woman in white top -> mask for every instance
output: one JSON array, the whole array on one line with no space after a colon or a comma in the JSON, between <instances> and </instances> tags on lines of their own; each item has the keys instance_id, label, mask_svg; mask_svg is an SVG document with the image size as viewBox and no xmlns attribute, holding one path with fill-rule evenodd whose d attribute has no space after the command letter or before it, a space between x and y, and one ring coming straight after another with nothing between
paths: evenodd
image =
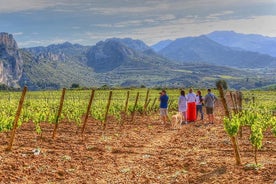
<instances>
[{"instance_id":1,"label":"woman in white top","mask_svg":"<svg viewBox=\"0 0 276 184\"><path fill-rule=\"evenodd\" d=\"M183 90L181 90L180 94L181 94L178 101L178 108L179 112L181 112L183 116L183 119L187 125L186 117L187 105L187 100L185 96L185 91Z\"/></svg>"},{"instance_id":2,"label":"woman in white top","mask_svg":"<svg viewBox=\"0 0 276 184\"><path fill-rule=\"evenodd\" d=\"M198 117L199 112L201 116L201 120L203 120L203 112L202 108L204 99L203 98L201 94L201 91L199 90L197 91L196 100L196 117Z\"/></svg>"},{"instance_id":3,"label":"woman in white top","mask_svg":"<svg viewBox=\"0 0 276 184\"><path fill-rule=\"evenodd\" d=\"M192 102L196 102L196 95L197 94L193 93L193 89L190 89L188 94L187 97L187 101L188 103Z\"/></svg>"}]
</instances>

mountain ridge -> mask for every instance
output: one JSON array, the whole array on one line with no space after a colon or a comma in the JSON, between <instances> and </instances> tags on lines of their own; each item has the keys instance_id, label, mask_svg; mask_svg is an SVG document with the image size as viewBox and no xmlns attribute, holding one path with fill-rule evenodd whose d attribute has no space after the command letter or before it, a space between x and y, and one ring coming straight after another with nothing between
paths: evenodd
<instances>
[{"instance_id":1,"label":"mountain ridge","mask_svg":"<svg viewBox=\"0 0 276 184\"><path fill-rule=\"evenodd\" d=\"M107 86L127 87L131 86L164 87L181 87L194 86L201 87L212 86L215 80L221 79L225 79L229 81L229 85L234 88L254 88L259 85L270 85L274 83L276 79L255 77L256 72L248 72L244 70L215 65L208 61L201 61L200 59L205 57L205 55L196 55L199 59L194 62L180 62L174 59L169 59L156 52L141 40L134 40L130 38L111 38L99 42L95 45L91 46L84 46L67 42L60 44L53 44L46 47L14 48L20 55L22 59L22 75L15 81L21 86L27 85L30 90L47 89L57 89L63 87L69 87L73 84L78 84L81 86ZM208 49L213 45L230 52L246 52L241 50L222 46L218 43L213 41L203 35L200 38L202 42L197 43L192 40L197 38L186 38L191 40L184 48L184 53L192 49L205 53L216 51L221 51L216 49L207 51L195 44L209 43ZM172 40L167 46L176 44ZM260 76L264 76L261 72L258 71ZM181 38L176 41L181 41Z\"/></svg>"},{"instance_id":2,"label":"mountain ridge","mask_svg":"<svg viewBox=\"0 0 276 184\"><path fill-rule=\"evenodd\" d=\"M262 54L266 54L271 56L276 57L276 37L270 37L257 34L247 34L237 33L233 31L215 31L213 32L206 35L206 36L216 42L222 44L222 45L236 48L240 48L244 50L262 53Z\"/></svg>"},{"instance_id":3,"label":"mountain ridge","mask_svg":"<svg viewBox=\"0 0 276 184\"><path fill-rule=\"evenodd\" d=\"M246 51L241 49L237 49L221 45L221 44L214 41L210 39L204 35L196 37L189 37L181 38L177 39L164 48L159 51L158 53L170 59L177 61L181 63L194 62L204 62L217 65L224 66L236 67L251 68L262 68L267 67L276 66L276 58L268 55L262 54L256 52Z\"/></svg>"}]
</instances>

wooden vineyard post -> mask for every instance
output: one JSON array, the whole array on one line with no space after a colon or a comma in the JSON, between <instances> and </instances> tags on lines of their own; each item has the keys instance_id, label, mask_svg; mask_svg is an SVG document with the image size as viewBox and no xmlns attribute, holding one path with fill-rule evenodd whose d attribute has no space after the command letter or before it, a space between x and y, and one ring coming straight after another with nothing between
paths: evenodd
<instances>
[{"instance_id":1,"label":"wooden vineyard post","mask_svg":"<svg viewBox=\"0 0 276 184\"><path fill-rule=\"evenodd\" d=\"M148 88L146 95L144 106L144 110L143 108L144 114L146 114L146 110L148 105L149 91L150 91Z\"/></svg>"},{"instance_id":2,"label":"wooden vineyard post","mask_svg":"<svg viewBox=\"0 0 276 184\"><path fill-rule=\"evenodd\" d=\"M236 164L239 165L241 165L240 153L239 152L238 145L237 141L236 136L230 136L232 144L233 147L236 160ZM223 89L221 84L220 83L217 87L219 91L220 95L225 111L226 117L231 118L227 103L225 97Z\"/></svg>"},{"instance_id":3,"label":"wooden vineyard post","mask_svg":"<svg viewBox=\"0 0 276 184\"><path fill-rule=\"evenodd\" d=\"M137 93L134 106L133 109L132 115L131 122L133 122L135 114L135 111L139 97L139 92L137 92Z\"/></svg>"},{"instance_id":4,"label":"wooden vineyard post","mask_svg":"<svg viewBox=\"0 0 276 184\"><path fill-rule=\"evenodd\" d=\"M235 113L238 113L239 111L237 100L238 96L235 94L233 94L234 99L233 97L235 105Z\"/></svg>"},{"instance_id":5,"label":"wooden vineyard post","mask_svg":"<svg viewBox=\"0 0 276 184\"><path fill-rule=\"evenodd\" d=\"M229 110L225 97L223 89L221 84L219 85L218 86L218 91L219 91L223 106L225 111L225 115L228 117L230 117L230 113Z\"/></svg>"},{"instance_id":6,"label":"wooden vineyard post","mask_svg":"<svg viewBox=\"0 0 276 184\"><path fill-rule=\"evenodd\" d=\"M127 91L127 95L125 103L125 107L124 111L126 114L128 109L128 105L129 99L130 91Z\"/></svg>"},{"instance_id":7,"label":"wooden vineyard post","mask_svg":"<svg viewBox=\"0 0 276 184\"><path fill-rule=\"evenodd\" d=\"M149 103L150 105L151 100L152 99L149 99L146 105L148 108Z\"/></svg>"},{"instance_id":8,"label":"wooden vineyard post","mask_svg":"<svg viewBox=\"0 0 276 184\"><path fill-rule=\"evenodd\" d=\"M237 112L237 107L235 97L235 95L230 91L231 100L233 105L233 110L236 115L238 111Z\"/></svg>"},{"instance_id":9,"label":"wooden vineyard post","mask_svg":"<svg viewBox=\"0 0 276 184\"><path fill-rule=\"evenodd\" d=\"M105 130L106 126L107 118L109 109L110 107L112 96L112 91L110 91L107 105L106 110L104 122L104 127L103 127Z\"/></svg>"},{"instance_id":10,"label":"wooden vineyard post","mask_svg":"<svg viewBox=\"0 0 276 184\"><path fill-rule=\"evenodd\" d=\"M235 92L237 93L237 99L238 103L237 101L238 107L238 112L241 113L242 111L242 92L240 91ZM240 138L242 138L243 126L240 126L239 134Z\"/></svg>"},{"instance_id":11,"label":"wooden vineyard post","mask_svg":"<svg viewBox=\"0 0 276 184\"><path fill-rule=\"evenodd\" d=\"M152 111L157 100L157 98L154 98L154 100L151 106L151 111Z\"/></svg>"},{"instance_id":12,"label":"wooden vineyard post","mask_svg":"<svg viewBox=\"0 0 276 184\"><path fill-rule=\"evenodd\" d=\"M238 108L239 106L238 111L241 112L242 112L242 101L243 97L241 96L243 96L241 91L237 91L238 101Z\"/></svg>"},{"instance_id":13,"label":"wooden vineyard post","mask_svg":"<svg viewBox=\"0 0 276 184\"><path fill-rule=\"evenodd\" d=\"M239 152L237 140L235 136L231 136L231 140L233 147L235 155L236 160L236 164L239 165L241 165L240 153Z\"/></svg>"},{"instance_id":14,"label":"wooden vineyard post","mask_svg":"<svg viewBox=\"0 0 276 184\"><path fill-rule=\"evenodd\" d=\"M59 116L60 118L62 110L65 94L66 88L63 88L62 93L61 99L60 100L60 104L58 112L55 123L55 125L52 137L54 140L58 126Z\"/></svg>"},{"instance_id":15,"label":"wooden vineyard post","mask_svg":"<svg viewBox=\"0 0 276 184\"><path fill-rule=\"evenodd\" d=\"M83 134L85 129L85 127L87 122L91 107L94 96L95 90L92 90L89 102L87 109L87 110L83 124L81 134Z\"/></svg>"},{"instance_id":16,"label":"wooden vineyard post","mask_svg":"<svg viewBox=\"0 0 276 184\"><path fill-rule=\"evenodd\" d=\"M253 104L255 105L255 96L253 96L252 99Z\"/></svg>"},{"instance_id":17,"label":"wooden vineyard post","mask_svg":"<svg viewBox=\"0 0 276 184\"><path fill-rule=\"evenodd\" d=\"M11 151L12 147L16 132L16 130L18 126L18 122L22 108L24 101L27 90L27 87L25 86L22 92L22 93L19 103L15 116L15 118L13 123L13 127L11 133L10 141L8 146L6 150L9 151Z\"/></svg>"}]
</instances>

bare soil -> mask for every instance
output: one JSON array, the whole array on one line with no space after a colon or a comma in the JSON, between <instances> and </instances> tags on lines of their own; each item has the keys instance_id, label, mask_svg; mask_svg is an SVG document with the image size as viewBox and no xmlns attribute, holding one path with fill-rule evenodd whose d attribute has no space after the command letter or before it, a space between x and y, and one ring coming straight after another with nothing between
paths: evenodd
<instances>
[{"instance_id":1,"label":"bare soil","mask_svg":"<svg viewBox=\"0 0 276 184\"><path fill-rule=\"evenodd\" d=\"M150 116L136 116L134 123L126 119L122 126L110 117L104 132L95 120L89 119L84 135L74 123L60 122L55 140L52 136L54 125L46 123L41 123L42 135L36 135L34 123L24 123L17 131L12 152L5 151L8 144L10 135L6 133L0 133L0 183L66 183L70 184L91 183L103 184L108 183L212 183L241 183L245 184L260 183L273 184L276 180L276 140L269 130L265 135L262 148L258 153L258 162L263 165L257 169L248 165L254 163L254 156L249 139L249 128L243 128L243 137L239 139L240 150L242 161L242 166L235 165L235 160L230 139L224 130L221 119L223 112L221 108L217 108L215 124L203 125L203 121L199 121L182 126L180 130L173 130L170 124L161 124L157 113Z\"/></svg>"}]
</instances>

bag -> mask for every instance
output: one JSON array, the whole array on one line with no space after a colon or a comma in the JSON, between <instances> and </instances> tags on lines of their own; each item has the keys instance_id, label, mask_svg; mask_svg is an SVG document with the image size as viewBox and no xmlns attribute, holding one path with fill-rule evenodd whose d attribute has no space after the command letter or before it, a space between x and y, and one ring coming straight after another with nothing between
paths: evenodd
<instances>
[{"instance_id":1,"label":"bag","mask_svg":"<svg viewBox=\"0 0 276 184\"><path fill-rule=\"evenodd\" d=\"M203 107L204 105L204 101L201 95L199 97L199 101L202 105Z\"/></svg>"},{"instance_id":2,"label":"bag","mask_svg":"<svg viewBox=\"0 0 276 184\"><path fill-rule=\"evenodd\" d=\"M202 103L203 103L203 99L202 96L199 96L199 102Z\"/></svg>"}]
</instances>

